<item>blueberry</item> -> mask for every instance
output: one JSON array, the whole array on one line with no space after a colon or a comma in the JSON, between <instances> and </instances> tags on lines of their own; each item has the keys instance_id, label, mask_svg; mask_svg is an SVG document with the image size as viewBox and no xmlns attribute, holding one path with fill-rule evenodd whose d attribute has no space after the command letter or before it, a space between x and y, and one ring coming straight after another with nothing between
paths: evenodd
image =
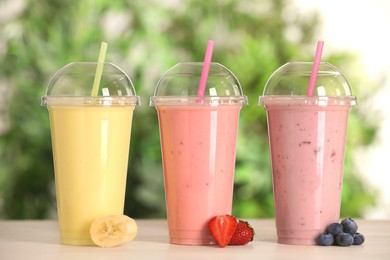
<instances>
[{"instance_id":1,"label":"blueberry","mask_svg":"<svg viewBox=\"0 0 390 260\"><path fill-rule=\"evenodd\" d=\"M337 223L333 223L328 226L326 231L334 236L338 235L338 234L343 232L343 228L341 224Z\"/></svg>"},{"instance_id":2,"label":"blueberry","mask_svg":"<svg viewBox=\"0 0 390 260\"><path fill-rule=\"evenodd\" d=\"M332 234L328 233L323 233L319 235L317 239L317 244L323 246L331 246L334 242L334 238Z\"/></svg>"},{"instance_id":3,"label":"blueberry","mask_svg":"<svg viewBox=\"0 0 390 260\"><path fill-rule=\"evenodd\" d=\"M341 222L342 228L343 226L343 232L348 233L352 235L356 233L358 228L358 227L355 221L350 218L346 218L348 219L343 219Z\"/></svg>"},{"instance_id":4,"label":"blueberry","mask_svg":"<svg viewBox=\"0 0 390 260\"><path fill-rule=\"evenodd\" d=\"M354 242L353 240L353 245L360 245L364 243L365 239L364 235L363 235L359 233L355 233L353 236Z\"/></svg>"},{"instance_id":5,"label":"blueberry","mask_svg":"<svg viewBox=\"0 0 390 260\"><path fill-rule=\"evenodd\" d=\"M335 238L335 244L339 246L349 246L353 244L354 240L353 236L351 234L342 232L344 233L342 233L338 234Z\"/></svg>"}]
</instances>

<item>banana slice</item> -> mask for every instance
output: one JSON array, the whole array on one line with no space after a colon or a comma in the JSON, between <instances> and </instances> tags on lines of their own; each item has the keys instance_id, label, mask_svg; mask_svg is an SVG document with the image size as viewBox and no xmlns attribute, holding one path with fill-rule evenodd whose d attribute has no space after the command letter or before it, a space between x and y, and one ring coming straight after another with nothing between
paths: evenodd
<instances>
[{"instance_id":1,"label":"banana slice","mask_svg":"<svg viewBox=\"0 0 390 260\"><path fill-rule=\"evenodd\" d=\"M134 239L137 234L137 226L135 220L125 215L113 215L96 219L92 223L90 227L90 233L92 241L97 245L101 247L114 247L122 245Z\"/></svg>"}]
</instances>

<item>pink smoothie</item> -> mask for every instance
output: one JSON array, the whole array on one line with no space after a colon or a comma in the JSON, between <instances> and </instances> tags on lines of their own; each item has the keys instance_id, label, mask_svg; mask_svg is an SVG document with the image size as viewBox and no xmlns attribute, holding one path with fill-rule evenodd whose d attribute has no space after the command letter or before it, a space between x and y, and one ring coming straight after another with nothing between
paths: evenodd
<instances>
[{"instance_id":1,"label":"pink smoothie","mask_svg":"<svg viewBox=\"0 0 390 260\"><path fill-rule=\"evenodd\" d=\"M222 105L216 106L204 105L157 105L159 121L164 173L166 203L169 231L171 243L178 244L198 245L213 244L214 241L207 228L207 223L213 216L221 214L231 214L235 163L236 143L238 121L241 105Z\"/></svg>"},{"instance_id":2,"label":"pink smoothie","mask_svg":"<svg viewBox=\"0 0 390 260\"><path fill-rule=\"evenodd\" d=\"M291 102L291 99L274 99L271 103L264 102L267 110L269 137L273 178L273 182L276 224L279 243L292 244L314 244L316 236L325 231L327 224L339 222L345 145L348 116L350 105L326 105L322 106L305 104L305 100Z\"/></svg>"}]
</instances>

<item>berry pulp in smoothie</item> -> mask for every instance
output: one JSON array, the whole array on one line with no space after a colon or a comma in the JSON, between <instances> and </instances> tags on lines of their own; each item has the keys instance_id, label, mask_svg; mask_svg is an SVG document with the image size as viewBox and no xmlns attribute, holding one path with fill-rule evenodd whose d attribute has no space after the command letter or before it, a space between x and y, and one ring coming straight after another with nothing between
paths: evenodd
<instances>
[{"instance_id":1,"label":"berry pulp in smoothie","mask_svg":"<svg viewBox=\"0 0 390 260\"><path fill-rule=\"evenodd\" d=\"M207 227L207 223L213 216L223 214L231 214L236 150L236 142L239 114L242 105L169 105L156 105L159 119L165 190L167 214L170 238L170 242L175 244L202 245L215 243Z\"/></svg>"},{"instance_id":2,"label":"berry pulp in smoothie","mask_svg":"<svg viewBox=\"0 0 390 260\"><path fill-rule=\"evenodd\" d=\"M326 229L328 225L339 220L341 199L343 171L349 104L311 104L304 99L300 101L283 98L279 99L275 98L272 102L265 102L267 114L273 185L276 224L279 243L290 244L314 244L317 236Z\"/></svg>"}]
</instances>

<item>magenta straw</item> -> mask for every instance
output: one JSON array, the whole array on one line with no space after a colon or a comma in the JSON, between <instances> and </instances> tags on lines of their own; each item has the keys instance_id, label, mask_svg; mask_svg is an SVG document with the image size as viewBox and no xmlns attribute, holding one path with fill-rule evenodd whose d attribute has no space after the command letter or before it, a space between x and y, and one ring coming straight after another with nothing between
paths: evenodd
<instances>
[{"instance_id":1,"label":"magenta straw","mask_svg":"<svg viewBox=\"0 0 390 260\"><path fill-rule=\"evenodd\" d=\"M201 76L198 89L198 97L204 97L208 76L211 62L214 45L214 41L210 40L209 39L207 46L203 64Z\"/></svg>"},{"instance_id":2,"label":"magenta straw","mask_svg":"<svg viewBox=\"0 0 390 260\"><path fill-rule=\"evenodd\" d=\"M310 78L307 92L307 96L313 96L314 89L319 68L321 58L324 42L325 41L318 41L312 69L312 72Z\"/></svg>"}]
</instances>

